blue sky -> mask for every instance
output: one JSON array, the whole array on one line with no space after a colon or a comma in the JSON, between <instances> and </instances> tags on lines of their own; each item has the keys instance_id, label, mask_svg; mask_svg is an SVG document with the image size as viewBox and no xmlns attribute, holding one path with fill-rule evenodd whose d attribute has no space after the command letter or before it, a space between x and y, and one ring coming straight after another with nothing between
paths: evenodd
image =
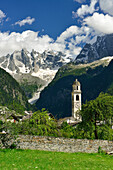
<instances>
[{"instance_id":1,"label":"blue sky","mask_svg":"<svg viewBox=\"0 0 113 170\"><path fill-rule=\"evenodd\" d=\"M18 0L10 0L12 1L1 0L0 3L0 9L6 14L9 19L10 20L6 23L5 21L4 24L0 26L1 31L12 31L21 32L28 29L35 31L39 31L44 34L48 34L50 36L55 39L68 27L76 23L76 19L75 21L72 17L72 11L76 10L80 5L79 3L75 2L72 0ZM30 16L31 18L35 18L35 23L34 21L32 25L25 24L24 27L20 27L19 25L13 26L11 25L13 24L19 20L21 20L29 16Z\"/></svg>"},{"instance_id":2,"label":"blue sky","mask_svg":"<svg viewBox=\"0 0 113 170\"><path fill-rule=\"evenodd\" d=\"M93 43L96 38L96 36L100 35L109 34L113 33L113 0L15 0L1 0L0 3L0 56L13 53L16 50L20 50L25 47L29 52L33 49L41 53L45 50L61 51L67 55L65 56L71 56L76 57L79 53L82 47L86 43Z\"/></svg>"}]
</instances>

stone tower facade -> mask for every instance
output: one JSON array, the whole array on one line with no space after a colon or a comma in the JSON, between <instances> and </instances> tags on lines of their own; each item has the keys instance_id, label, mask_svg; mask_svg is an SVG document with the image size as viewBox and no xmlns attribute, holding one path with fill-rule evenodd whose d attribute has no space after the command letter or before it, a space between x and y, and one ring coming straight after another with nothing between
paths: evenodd
<instances>
[{"instance_id":1,"label":"stone tower facade","mask_svg":"<svg viewBox=\"0 0 113 170\"><path fill-rule=\"evenodd\" d=\"M76 79L72 86L73 87L72 94L72 117L74 117L77 121L81 121L81 117L79 116L78 111L81 110L81 86L80 82Z\"/></svg>"}]
</instances>

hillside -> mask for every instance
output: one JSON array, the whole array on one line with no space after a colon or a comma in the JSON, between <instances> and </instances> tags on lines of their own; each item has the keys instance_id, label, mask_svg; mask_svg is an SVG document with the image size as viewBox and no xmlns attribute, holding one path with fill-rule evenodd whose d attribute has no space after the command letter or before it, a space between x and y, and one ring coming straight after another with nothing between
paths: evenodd
<instances>
[{"instance_id":1,"label":"hillside","mask_svg":"<svg viewBox=\"0 0 113 170\"><path fill-rule=\"evenodd\" d=\"M28 104L27 99L24 92L23 91L20 87L16 80L12 77L11 76L11 75L2 69L0 67L0 105L4 105L8 107L17 111L23 111L24 109L28 109L30 108L30 104Z\"/></svg>"},{"instance_id":2,"label":"hillside","mask_svg":"<svg viewBox=\"0 0 113 170\"><path fill-rule=\"evenodd\" d=\"M55 117L59 118L64 117L71 116L71 97L72 85L74 81L76 78L81 82L82 88L82 100L83 104L86 100L91 100L96 98L99 94L101 92L108 92L113 95L113 60L112 60L109 65L109 58L104 59L106 60L99 60L89 64L81 65L76 65L73 63L71 63L61 68L58 72L54 80L50 84L41 94L41 98L37 101L36 106L38 109L45 108L49 110Z\"/></svg>"}]
</instances>

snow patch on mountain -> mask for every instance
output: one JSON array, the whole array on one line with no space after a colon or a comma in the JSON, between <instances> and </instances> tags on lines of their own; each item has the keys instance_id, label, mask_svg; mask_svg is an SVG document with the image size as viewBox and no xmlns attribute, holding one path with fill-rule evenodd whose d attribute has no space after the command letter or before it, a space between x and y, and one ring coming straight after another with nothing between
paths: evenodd
<instances>
[{"instance_id":1,"label":"snow patch on mountain","mask_svg":"<svg viewBox=\"0 0 113 170\"><path fill-rule=\"evenodd\" d=\"M100 60L105 60L109 63L113 58L113 56L107 56L109 57L105 57Z\"/></svg>"},{"instance_id":2,"label":"snow patch on mountain","mask_svg":"<svg viewBox=\"0 0 113 170\"><path fill-rule=\"evenodd\" d=\"M45 69L39 69L38 72L35 73L34 71L31 75L37 77L41 78L42 79L47 81L48 82L52 81L50 80L53 79L56 74L58 70L59 69L54 70L50 70L48 67L47 69L43 70Z\"/></svg>"},{"instance_id":3,"label":"snow patch on mountain","mask_svg":"<svg viewBox=\"0 0 113 170\"><path fill-rule=\"evenodd\" d=\"M21 81L19 77L19 75L23 77L25 76L23 75L29 74L34 77L40 78L42 80L46 82L44 83L40 90L39 88L37 93L36 91L36 94L34 94L34 99L30 102L34 102L33 100L36 100L37 97L39 97L41 90L42 90L52 81L56 74L59 68L71 61L72 61L72 59L68 57L68 59L62 52L48 51L44 51L41 55L40 53L33 50L32 51L31 53L26 50L27 49L23 49L20 51L15 51L13 54L1 57L0 58L0 67L2 68L11 74L18 82Z\"/></svg>"},{"instance_id":4,"label":"snow patch on mountain","mask_svg":"<svg viewBox=\"0 0 113 170\"><path fill-rule=\"evenodd\" d=\"M46 51L41 54L33 50L32 51L31 53L26 50L27 49L23 49L20 51L15 51L13 54L9 55L9 54L6 56L0 57L0 67L4 69L11 74L26 73L30 73L33 75L35 75L42 78L43 79L47 79L48 74L49 75L53 77L53 76L60 67L65 64L71 61L71 59L69 58L65 58L65 56L64 54L60 52ZM46 75L47 73L47 77Z\"/></svg>"}]
</instances>

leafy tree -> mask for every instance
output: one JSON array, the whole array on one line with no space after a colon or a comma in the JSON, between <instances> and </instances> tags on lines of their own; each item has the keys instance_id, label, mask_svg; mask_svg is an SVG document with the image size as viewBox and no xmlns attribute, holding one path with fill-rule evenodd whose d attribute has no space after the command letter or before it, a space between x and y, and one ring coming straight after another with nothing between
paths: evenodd
<instances>
[{"instance_id":1,"label":"leafy tree","mask_svg":"<svg viewBox=\"0 0 113 170\"><path fill-rule=\"evenodd\" d=\"M111 130L111 124L113 120L113 96L110 95L106 93L100 93L100 95L94 100L92 100L88 102L86 100L86 102L82 107L82 109L80 113L82 117L82 123L78 126L77 130L81 131L81 133L82 137L87 138L93 138L97 139L99 138L106 139L110 138L109 139L113 138L113 130Z\"/></svg>"},{"instance_id":2,"label":"leafy tree","mask_svg":"<svg viewBox=\"0 0 113 170\"><path fill-rule=\"evenodd\" d=\"M24 134L39 135L45 135L49 136L49 135L53 136L57 136L57 132L56 128L57 130L56 122L55 120L49 117L48 113L49 112L44 109L40 110L42 111L38 110L37 112L34 112L30 120L28 120L24 121L21 125L21 129L20 133Z\"/></svg>"},{"instance_id":3,"label":"leafy tree","mask_svg":"<svg viewBox=\"0 0 113 170\"><path fill-rule=\"evenodd\" d=\"M69 138L73 137L74 133L73 135L74 130L75 129L66 122L63 122L61 126L61 133L63 137L68 137Z\"/></svg>"},{"instance_id":4,"label":"leafy tree","mask_svg":"<svg viewBox=\"0 0 113 170\"><path fill-rule=\"evenodd\" d=\"M51 123L52 118L51 120L50 117L48 115L48 111L44 109L40 110L42 111L39 110L33 113L33 115L30 120L31 125L32 124L35 124L40 125L41 124L50 125Z\"/></svg>"}]
</instances>

